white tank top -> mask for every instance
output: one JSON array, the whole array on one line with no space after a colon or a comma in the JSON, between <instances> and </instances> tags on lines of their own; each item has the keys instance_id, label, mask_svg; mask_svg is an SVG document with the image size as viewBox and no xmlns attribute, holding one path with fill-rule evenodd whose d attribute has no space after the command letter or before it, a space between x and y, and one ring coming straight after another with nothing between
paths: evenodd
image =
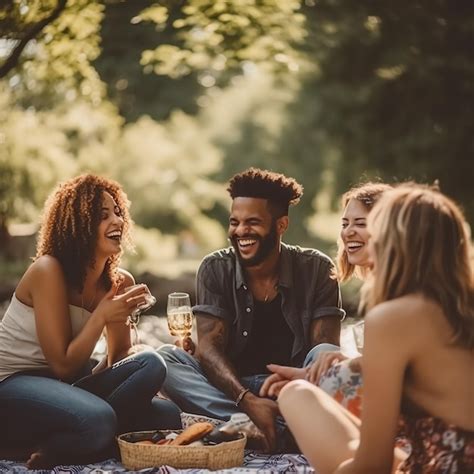
<instances>
[{"instance_id":1,"label":"white tank top","mask_svg":"<svg viewBox=\"0 0 474 474\"><path fill-rule=\"evenodd\" d=\"M37 335L35 317L33 308L24 304L17 299L14 293L3 318L0 322L0 382L9 376L20 371L43 368L47 368L48 364L39 343ZM91 315L90 312L80 307L69 305L69 312L71 321L73 338L79 333Z\"/></svg>"}]
</instances>

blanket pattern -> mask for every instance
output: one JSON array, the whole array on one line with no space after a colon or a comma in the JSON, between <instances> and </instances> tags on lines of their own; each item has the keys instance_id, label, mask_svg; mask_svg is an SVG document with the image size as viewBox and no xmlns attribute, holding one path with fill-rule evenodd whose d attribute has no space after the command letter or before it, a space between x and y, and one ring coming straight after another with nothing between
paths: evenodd
<instances>
[{"instance_id":1,"label":"blanket pattern","mask_svg":"<svg viewBox=\"0 0 474 474\"><path fill-rule=\"evenodd\" d=\"M137 472L148 474L202 474L216 472L225 474L230 473L251 473L268 474L288 472L303 474L314 474L315 471L309 466L303 455L294 454L265 455L246 450L243 467L215 471L211 471L203 469L178 469L168 466L162 466L155 468L143 469ZM94 474L100 474L123 473L131 472L124 468L120 462L114 459L110 459L99 463L88 465L64 466L57 466L51 470L28 470L24 464L11 461L0 461L0 473L11 473L15 474L19 473L54 474L77 474L81 473Z\"/></svg>"}]
</instances>

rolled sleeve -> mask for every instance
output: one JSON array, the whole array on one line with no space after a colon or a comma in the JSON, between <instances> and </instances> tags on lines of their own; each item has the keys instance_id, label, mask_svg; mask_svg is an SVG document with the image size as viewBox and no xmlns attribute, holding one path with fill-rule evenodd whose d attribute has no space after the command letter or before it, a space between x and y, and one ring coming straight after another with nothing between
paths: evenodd
<instances>
[{"instance_id":1,"label":"rolled sleeve","mask_svg":"<svg viewBox=\"0 0 474 474\"><path fill-rule=\"evenodd\" d=\"M315 319L326 316L336 316L343 320L346 313L342 308L342 303L339 285L337 280L333 276L333 269L332 264L326 263L320 266L317 279L315 286L318 289L315 291L311 314L311 318Z\"/></svg>"},{"instance_id":2,"label":"rolled sleeve","mask_svg":"<svg viewBox=\"0 0 474 474\"><path fill-rule=\"evenodd\" d=\"M331 306L319 308L311 315L313 320L321 317L328 316L336 316L340 318L342 321L345 317L346 313L344 309L332 306Z\"/></svg>"},{"instance_id":3,"label":"rolled sleeve","mask_svg":"<svg viewBox=\"0 0 474 474\"><path fill-rule=\"evenodd\" d=\"M194 314L204 314L227 320L231 320L231 314L228 307L229 303L225 296L224 279L224 275L219 273L219 260L212 258L206 258L202 262L198 271L196 282L196 295L197 303L193 308Z\"/></svg>"}]
</instances>

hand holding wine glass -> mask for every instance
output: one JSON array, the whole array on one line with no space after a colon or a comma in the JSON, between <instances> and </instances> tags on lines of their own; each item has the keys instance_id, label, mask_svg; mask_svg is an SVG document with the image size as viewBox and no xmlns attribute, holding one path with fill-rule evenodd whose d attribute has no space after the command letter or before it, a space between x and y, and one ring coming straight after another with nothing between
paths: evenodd
<instances>
[{"instance_id":1,"label":"hand holding wine glass","mask_svg":"<svg viewBox=\"0 0 474 474\"><path fill-rule=\"evenodd\" d=\"M183 347L183 339L191 336L193 320L189 294L180 292L170 293L168 297L167 314L168 327L171 335L180 337L180 346Z\"/></svg>"},{"instance_id":2,"label":"hand holding wine glass","mask_svg":"<svg viewBox=\"0 0 474 474\"><path fill-rule=\"evenodd\" d=\"M151 293L147 286L143 284L135 284L125 289L125 291L129 291L134 289L143 288L143 294L141 295L144 301L136 305L128 317L127 322L131 329L133 334L132 339L132 345L139 344L139 336L137 327L138 325L141 313L146 311L152 307L157 301L155 297Z\"/></svg>"}]
</instances>

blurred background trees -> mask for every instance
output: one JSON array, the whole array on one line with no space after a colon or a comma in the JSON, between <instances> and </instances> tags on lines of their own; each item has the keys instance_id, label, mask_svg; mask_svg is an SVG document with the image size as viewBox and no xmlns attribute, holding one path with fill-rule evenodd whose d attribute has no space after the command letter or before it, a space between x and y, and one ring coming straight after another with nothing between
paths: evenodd
<instances>
[{"instance_id":1,"label":"blurred background trees","mask_svg":"<svg viewBox=\"0 0 474 474\"><path fill-rule=\"evenodd\" d=\"M138 250L129 263L141 271L156 270L158 261L179 256L196 258L224 244L228 204L224 184L231 175L251 165L270 168L295 177L305 186L305 198L293 212L287 241L321 247L332 255L338 226L337 205L341 192L363 179L439 181L441 188L462 204L471 223L474 219L472 112L474 101L474 64L470 50L474 26L472 2L440 0L361 1L334 0L191 0L150 2L142 0L8 0L0 6L0 250L6 259L9 223L37 221L42 203L57 181L88 170L120 180L131 199L133 216L137 224Z\"/></svg>"}]
</instances>

